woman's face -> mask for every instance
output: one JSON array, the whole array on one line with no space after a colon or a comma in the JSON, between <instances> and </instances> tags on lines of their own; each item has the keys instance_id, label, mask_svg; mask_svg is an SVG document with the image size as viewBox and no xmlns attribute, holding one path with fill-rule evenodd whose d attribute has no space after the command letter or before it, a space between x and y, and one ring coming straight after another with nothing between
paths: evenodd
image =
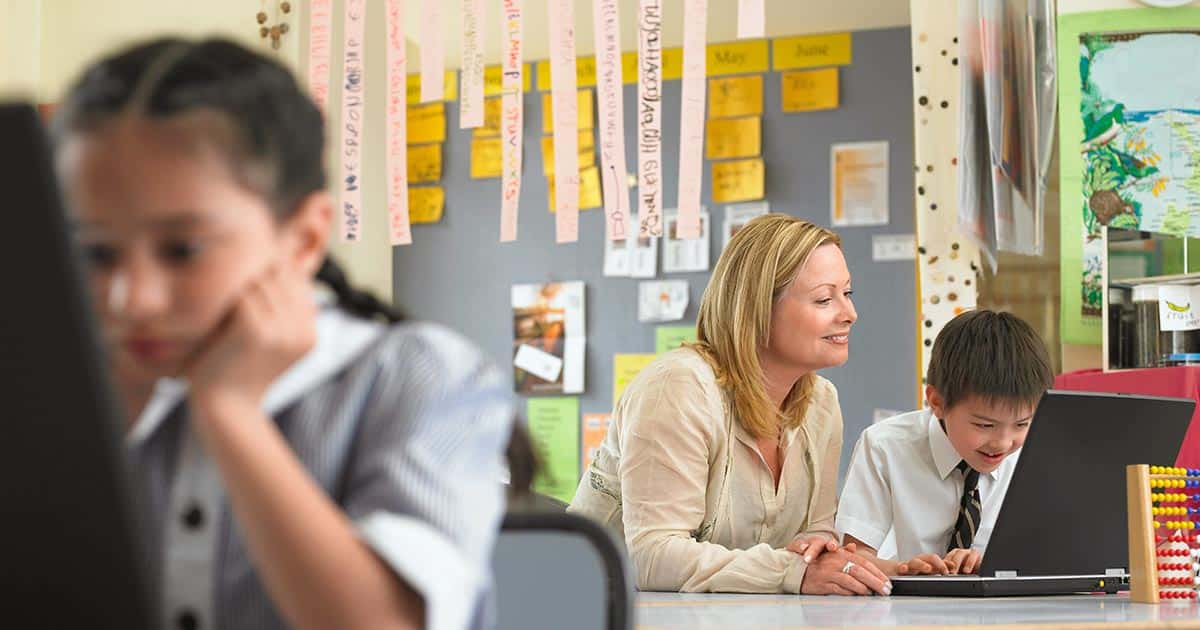
<instances>
[{"instance_id":1,"label":"woman's face","mask_svg":"<svg viewBox=\"0 0 1200 630\"><path fill-rule=\"evenodd\" d=\"M809 372L842 364L847 360L850 328L858 317L851 299L851 277L839 245L828 243L816 248L777 300L772 312L770 336L762 358L764 366L776 367L790 371Z\"/></svg>"},{"instance_id":2,"label":"woman's face","mask_svg":"<svg viewBox=\"0 0 1200 630\"><path fill-rule=\"evenodd\" d=\"M90 267L90 284L118 379L127 384L148 384L160 377L178 375L186 361L217 326L250 281L278 260L283 238L265 200L236 181L226 158L197 132L167 123L119 119L85 134L77 134L65 144L58 163L64 189L78 227L78 236Z\"/></svg>"}]
</instances>

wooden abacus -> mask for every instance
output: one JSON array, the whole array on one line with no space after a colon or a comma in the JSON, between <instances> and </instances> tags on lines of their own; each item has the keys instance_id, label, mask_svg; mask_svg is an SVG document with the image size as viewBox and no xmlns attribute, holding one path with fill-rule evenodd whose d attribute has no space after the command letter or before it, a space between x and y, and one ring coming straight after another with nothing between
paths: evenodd
<instances>
[{"instance_id":1,"label":"wooden abacus","mask_svg":"<svg viewBox=\"0 0 1200 630\"><path fill-rule=\"evenodd\" d=\"M1127 502L1130 600L1143 603L1158 603L1163 600L1196 600L1197 593L1200 553L1200 469L1146 465L1127 465Z\"/></svg>"}]
</instances>

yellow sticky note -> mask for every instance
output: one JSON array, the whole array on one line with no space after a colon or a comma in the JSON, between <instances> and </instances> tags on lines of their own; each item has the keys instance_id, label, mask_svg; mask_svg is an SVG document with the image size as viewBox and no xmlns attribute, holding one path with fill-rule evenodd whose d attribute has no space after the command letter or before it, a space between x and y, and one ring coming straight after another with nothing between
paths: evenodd
<instances>
[{"instance_id":1,"label":"yellow sticky note","mask_svg":"<svg viewBox=\"0 0 1200 630\"><path fill-rule=\"evenodd\" d=\"M484 122L482 126L478 127L473 130L473 138L499 136L501 131L500 124L502 112L502 97L484 98Z\"/></svg>"},{"instance_id":2,"label":"yellow sticky note","mask_svg":"<svg viewBox=\"0 0 1200 630\"><path fill-rule=\"evenodd\" d=\"M812 70L783 72L781 76L781 108L783 112L800 112L833 109L839 106L839 71L836 67Z\"/></svg>"},{"instance_id":3,"label":"yellow sticky note","mask_svg":"<svg viewBox=\"0 0 1200 630\"><path fill-rule=\"evenodd\" d=\"M671 48L667 49L662 49L662 80L677 80L682 78L683 60L683 53L682 48Z\"/></svg>"},{"instance_id":4,"label":"yellow sticky note","mask_svg":"<svg viewBox=\"0 0 1200 630\"><path fill-rule=\"evenodd\" d=\"M602 206L602 200L601 187L598 168L594 165L586 168L582 168L580 172L580 201L579 205L580 209L587 209L598 208Z\"/></svg>"},{"instance_id":5,"label":"yellow sticky note","mask_svg":"<svg viewBox=\"0 0 1200 630\"><path fill-rule=\"evenodd\" d=\"M731 74L744 74L766 72L768 68L768 40L752 40L747 41L707 45L706 73L710 76L715 76Z\"/></svg>"},{"instance_id":6,"label":"yellow sticky note","mask_svg":"<svg viewBox=\"0 0 1200 630\"><path fill-rule=\"evenodd\" d=\"M484 92L485 96L495 96L503 94L503 67L498 65L484 67ZM533 68L532 64L527 63L522 66L522 91L527 92L532 91L532 76Z\"/></svg>"},{"instance_id":7,"label":"yellow sticky note","mask_svg":"<svg viewBox=\"0 0 1200 630\"><path fill-rule=\"evenodd\" d=\"M579 172L580 177L578 210L584 210L602 207L601 187L598 168L594 165L586 168L581 168ZM548 183L548 205L550 213L555 213L556 192L555 187L555 179L552 175L547 177Z\"/></svg>"},{"instance_id":8,"label":"yellow sticky note","mask_svg":"<svg viewBox=\"0 0 1200 630\"><path fill-rule=\"evenodd\" d=\"M409 204L410 222L414 224L420 224L437 223L442 219L445 199L444 190L441 186L424 186L422 187L409 187Z\"/></svg>"},{"instance_id":9,"label":"yellow sticky note","mask_svg":"<svg viewBox=\"0 0 1200 630\"><path fill-rule=\"evenodd\" d=\"M846 65L851 64L851 33L837 33L833 34L802 36L783 38L773 40L773 69L777 71L801 68Z\"/></svg>"},{"instance_id":10,"label":"yellow sticky note","mask_svg":"<svg viewBox=\"0 0 1200 630\"><path fill-rule=\"evenodd\" d=\"M407 170L409 182L414 183L436 182L442 178L442 146L439 142L431 144L410 146L407 151Z\"/></svg>"},{"instance_id":11,"label":"yellow sticky note","mask_svg":"<svg viewBox=\"0 0 1200 630\"><path fill-rule=\"evenodd\" d=\"M626 52L622 54L622 80L623 84L637 84L638 69L637 52Z\"/></svg>"},{"instance_id":12,"label":"yellow sticky note","mask_svg":"<svg viewBox=\"0 0 1200 630\"><path fill-rule=\"evenodd\" d=\"M406 100L409 105L420 103L420 73L407 74L406 81ZM457 83L457 73L452 70L446 70L444 80L444 101L453 101L458 98Z\"/></svg>"},{"instance_id":13,"label":"yellow sticky note","mask_svg":"<svg viewBox=\"0 0 1200 630\"><path fill-rule=\"evenodd\" d=\"M706 159L717 159L758 156L761 152L761 119L758 115L738 118L711 119L706 122Z\"/></svg>"},{"instance_id":14,"label":"yellow sticky note","mask_svg":"<svg viewBox=\"0 0 1200 630\"><path fill-rule=\"evenodd\" d=\"M615 408L629 382L644 368L655 360L656 354L615 354L613 362L614 366L614 381L613 404Z\"/></svg>"},{"instance_id":15,"label":"yellow sticky note","mask_svg":"<svg viewBox=\"0 0 1200 630\"><path fill-rule=\"evenodd\" d=\"M594 129L594 112L592 90L588 89L578 90L577 100L578 122L578 129ZM542 99L542 111L543 133L548 134L553 133L552 93L545 92Z\"/></svg>"},{"instance_id":16,"label":"yellow sticky note","mask_svg":"<svg viewBox=\"0 0 1200 630\"><path fill-rule=\"evenodd\" d=\"M578 134L578 168L583 169L595 165L595 142L592 130L580 130ZM554 153L553 136L542 136L543 174L549 177L554 175Z\"/></svg>"},{"instance_id":17,"label":"yellow sticky note","mask_svg":"<svg viewBox=\"0 0 1200 630\"><path fill-rule=\"evenodd\" d=\"M499 178L502 173L502 143L499 137L472 138L471 151L470 175L472 179Z\"/></svg>"},{"instance_id":18,"label":"yellow sticky note","mask_svg":"<svg viewBox=\"0 0 1200 630\"><path fill-rule=\"evenodd\" d=\"M760 158L712 163L712 193L714 203L727 203L762 199L764 195L764 161Z\"/></svg>"},{"instance_id":19,"label":"yellow sticky note","mask_svg":"<svg viewBox=\"0 0 1200 630\"><path fill-rule=\"evenodd\" d=\"M763 75L709 79L709 118L724 118L746 116L760 116L763 111Z\"/></svg>"},{"instance_id":20,"label":"yellow sticky note","mask_svg":"<svg viewBox=\"0 0 1200 630\"><path fill-rule=\"evenodd\" d=\"M444 142L446 138L446 119L444 103L431 103L429 104L409 107L407 113L407 143L411 145L438 142Z\"/></svg>"}]
</instances>

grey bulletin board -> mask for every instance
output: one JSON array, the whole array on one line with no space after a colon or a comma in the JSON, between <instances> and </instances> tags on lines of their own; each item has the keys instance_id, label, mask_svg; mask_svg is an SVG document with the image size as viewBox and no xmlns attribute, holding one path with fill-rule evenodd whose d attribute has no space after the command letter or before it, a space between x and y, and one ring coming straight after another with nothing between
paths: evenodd
<instances>
[{"instance_id":1,"label":"grey bulletin board","mask_svg":"<svg viewBox=\"0 0 1200 630\"><path fill-rule=\"evenodd\" d=\"M448 103L449 134L444 149L445 216L439 224L414 226L412 245L393 248L395 302L412 317L443 323L468 336L502 366L512 366L511 284L582 280L586 287L586 392L579 397L581 413L611 411L614 353L653 353L656 325L637 322L637 279L602 276L604 230L601 210L581 211L579 243L555 245L554 217L548 210L546 178L542 175L540 95L526 95L524 134L525 160L517 243L499 243L500 180L470 180L470 132L457 129L457 104ZM840 107L834 110L783 115L780 109L780 74L772 71L764 76L763 154L766 166L766 197L772 209L829 226L831 143L885 140L890 143L890 225L875 227L839 228L853 281L859 319L852 332L848 364L821 372L838 387L845 423L842 473L859 432L871 424L875 409L910 410L915 403L916 361L915 265L912 261L872 262L872 235L914 233L913 132L910 32L909 28L855 32L852 36L852 64L840 68ZM665 82L663 105L665 208L675 208L678 155L680 81ZM710 261L714 265L720 253L724 207L711 204L710 163L706 159L703 197L711 216ZM693 323L709 273L661 274L661 247L658 279L686 279L690 284L690 300L683 323ZM634 107L637 87L625 85L627 164L636 171Z\"/></svg>"}]
</instances>

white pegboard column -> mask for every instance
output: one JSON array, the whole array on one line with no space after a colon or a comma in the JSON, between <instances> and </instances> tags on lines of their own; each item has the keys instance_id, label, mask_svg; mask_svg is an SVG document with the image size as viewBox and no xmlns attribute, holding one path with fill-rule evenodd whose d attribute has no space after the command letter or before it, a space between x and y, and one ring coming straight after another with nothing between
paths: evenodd
<instances>
[{"instance_id":1,"label":"white pegboard column","mask_svg":"<svg viewBox=\"0 0 1200 630\"><path fill-rule=\"evenodd\" d=\"M922 386L934 338L945 324L958 313L975 307L977 300L976 272L979 264L979 250L957 228L957 164L960 79L958 60L958 13L956 0L910 0L913 69L914 161L918 293L917 336L917 400L923 404Z\"/></svg>"}]
</instances>

